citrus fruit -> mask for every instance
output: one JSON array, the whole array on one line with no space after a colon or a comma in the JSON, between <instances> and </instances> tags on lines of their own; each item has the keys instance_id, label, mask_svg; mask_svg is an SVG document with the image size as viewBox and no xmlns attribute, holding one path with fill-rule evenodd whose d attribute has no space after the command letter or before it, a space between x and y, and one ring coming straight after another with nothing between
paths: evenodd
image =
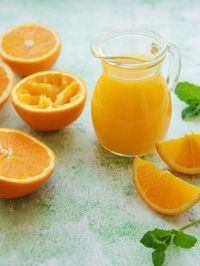
<instances>
[{"instance_id":1,"label":"citrus fruit","mask_svg":"<svg viewBox=\"0 0 200 266\"><path fill-rule=\"evenodd\" d=\"M53 171L55 167L56 161L55 155L51 149L46 145L37 139L26 133L20 130L4 128L0 128L0 195L1 198L14 198L23 196L31 193L40 187L50 175Z\"/></svg>"},{"instance_id":2,"label":"citrus fruit","mask_svg":"<svg viewBox=\"0 0 200 266\"><path fill-rule=\"evenodd\" d=\"M4 62L0 61L0 105L2 105L8 98L10 94L12 87L13 89L14 81L14 75L11 69Z\"/></svg>"},{"instance_id":3,"label":"citrus fruit","mask_svg":"<svg viewBox=\"0 0 200 266\"><path fill-rule=\"evenodd\" d=\"M38 130L44 130L44 131L60 129L68 125L78 118L84 107L86 99L87 91L85 83L80 78L73 74L60 71L46 71L44 72L40 72L29 76L20 81L13 89L11 94L12 102L17 112L24 121L32 127Z\"/></svg>"},{"instance_id":4,"label":"citrus fruit","mask_svg":"<svg viewBox=\"0 0 200 266\"><path fill-rule=\"evenodd\" d=\"M186 174L200 174L200 134L196 133L192 133L191 135L187 134L186 133L184 137L178 139L174 139L166 141L159 142L156 144L156 148L158 153L164 162L173 169L177 171L178 172Z\"/></svg>"},{"instance_id":5,"label":"citrus fruit","mask_svg":"<svg viewBox=\"0 0 200 266\"><path fill-rule=\"evenodd\" d=\"M53 29L48 26L37 23L33 23L29 24L25 24L18 26L12 28L3 33L0 38L0 54L3 60L17 73L24 76L40 71L47 70L54 64L60 52L61 46L61 40L57 32Z\"/></svg>"},{"instance_id":6,"label":"citrus fruit","mask_svg":"<svg viewBox=\"0 0 200 266\"><path fill-rule=\"evenodd\" d=\"M200 199L200 189L190 184L175 176L171 173L167 171L160 170L150 162L141 159L136 157L133 164L133 180L137 191L141 197L149 207L160 213L169 215L173 215L181 213L193 207Z\"/></svg>"}]
</instances>

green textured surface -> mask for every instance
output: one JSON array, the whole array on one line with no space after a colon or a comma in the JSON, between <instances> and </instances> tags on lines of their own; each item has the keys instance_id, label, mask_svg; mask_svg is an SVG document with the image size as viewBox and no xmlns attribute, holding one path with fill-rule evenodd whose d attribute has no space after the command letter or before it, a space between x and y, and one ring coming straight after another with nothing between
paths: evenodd
<instances>
[{"instance_id":1,"label":"green textured surface","mask_svg":"<svg viewBox=\"0 0 200 266\"><path fill-rule=\"evenodd\" d=\"M109 153L101 148L97 142L92 126L90 116L90 105L93 88L101 72L101 67L99 62L91 56L89 48L89 41L95 34L120 27L135 26L147 26L161 34L168 40L176 43L180 49L182 56L182 67L181 80L186 80L196 83L200 83L199 76L200 67L199 60L199 16L200 4L199 0L187 1L164 1L152 0L134 1L128 0L96 1L48 0L40 1L16 0L10 1L0 0L0 32L14 25L30 22L38 22L50 25L60 33L62 40L62 52L53 69L69 71L78 75L86 82L88 89L88 97L86 107L81 117L74 123L66 129L50 133L44 133L33 130L22 121L15 112L9 100L0 110L0 126L20 129L30 133L45 142L55 151L57 158L57 166L51 178L36 192L26 197L13 200L0 199L0 265L91 265L151 265L151 251L143 247L139 242L145 232L155 227L164 228L178 228L200 217L200 208L199 204L185 213L174 217L169 217L157 214L147 207L137 194L132 181L132 159L120 158ZM196 246L190 250L179 250L174 246L167 251L166 265L200 265L200 226L187 230L187 232L196 235L199 240ZM173 116L167 138L182 136L186 132L199 131L200 119L198 118L185 122L181 120L180 112L184 105L173 95ZM164 166L157 155L153 154L145 157L164 168ZM200 177L191 177L181 176L186 180L200 187Z\"/></svg>"}]
</instances>

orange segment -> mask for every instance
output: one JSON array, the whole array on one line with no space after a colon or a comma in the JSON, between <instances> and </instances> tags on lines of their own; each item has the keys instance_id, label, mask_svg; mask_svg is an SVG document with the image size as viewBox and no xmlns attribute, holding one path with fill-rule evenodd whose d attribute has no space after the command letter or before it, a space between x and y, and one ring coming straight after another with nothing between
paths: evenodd
<instances>
[{"instance_id":1,"label":"orange segment","mask_svg":"<svg viewBox=\"0 0 200 266\"><path fill-rule=\"evenodd\" d=\"M200 189L186 182L167 171L162 171L157 168L150 162L140 159L136 157L133 164L133 180L137 191L141 197L146 203L150 207L156 211L163 214L172 215L178 214L183 212L193 207L200 199Z\"/></svg>"},{"instance_id":2,"label":"orange segment","mask_svg":"<svg viewBox=\"0 0 200 266\"><path fill-rule=\"evenodd\" d=\"M79 84L75 81L72 82L68 85L58 94L57 93L56 99L54 104L56 105L54 106L64 105L62 104L68 103L73 101L74 96L76 96L79 89Z\"/></svg>"},{"instance_id":3,"label":"orange segment","mask_svg":"<svg viewBox=\"0 0 200 266\"><path fill-rule=\"evenodd\" d=\"M8 98L10 94L12 87L13 89L14 81L14 75L11 69L5 63L1 62L0 63L0 105L4 103Z\"/></svg>"},{"instance_id":4,"label":"orange segment","mask_svg":"<svg viewBox=\"0 0 200 266\"><path fill-rule=\"evenodd\" d=\"M13 198L23 196L31 193L41 186L54 170L56 162L55 156L52 150L46 145L37 139L26 133L15 129L9 129L1 128L0 131L0 197L7 198Z\"/></svg>"},{"instance_id":5,"label":"orange segment","mask_svg":"<svg viewBox=\"0 0 200 266\"><path fill-rule=\"evenodd\" d=\"M8 63L14 71L21 75L28 75L40 71L49 69L55 62L60 52L61 45L61 41L59 36L57 32L48 26L37 23L33 23L31 24L26 24L14 27L10 29L1 35L0 44L0 52L2 57L4 61Z\"/></svg>"},{"instance_id":6,"label":"orange segment","mask_svg":"<svg viewBox=\"0 0 200 266\"><path fill-rule=\"evenodd\" d=\"M87 93L86 85L84 83L80 78L70 73L59 71L47 71L34 74L20 81L15 87L12 92L12 102L16 110L23 120L35 129L42 130L56 130L65 127L77 119L83 110L85 104Z\"/></svg>"},{"instance_id":7,"label":"orange segment","mask_svg":"<svg viewBox=\"0 0 200 266\"><path fill-rule=\"evenodd\" d=\"M178 172L186 174L200 174L200 134L196 133L192 133L191 135L186 134L184 137L178 139L174 139L167 141L157 142L156 147L157 151L164 162L173 169L177 171Z\"/></svg>"}]
</instances>

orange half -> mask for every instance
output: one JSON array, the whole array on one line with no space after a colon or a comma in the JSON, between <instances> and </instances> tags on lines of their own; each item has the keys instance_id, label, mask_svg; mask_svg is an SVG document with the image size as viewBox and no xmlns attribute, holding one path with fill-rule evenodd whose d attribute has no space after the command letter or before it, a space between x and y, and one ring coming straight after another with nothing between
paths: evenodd
<instances>
[{"instance_id":1,"label":"orange half","mask_svg":"<svg viewBox=\"0 0 200 266\"><path fill-rule=\"evenodd\" d=\"M1 61L0 62L0 105L1 105L7 100L14 85L14 75L12 71L8 65Z\"/></svg>"},{"instance_id":2,"label":"orange half","mask_svg":"<svg viewBox=\"0 0 200 266\"><path fill-rule=\"evenodd\" d=\"M0 128L0 198L14 198L24 196L31 193L40 187L47 179L51 174L55 168L56 160L55 156L52 150L46 145L40 141L29 134L15 129Z\"/></svg>"},{"instance_id":3,"label":"orange half","mask_svg":"<svg viewBox=\"0 0 200 266\"><path fill-rule=\"evenodd\" d=\"M200 199L200 189L190 184L175 176L171 173L167 171L163 171L157 168L150 162L141 159L136 157L133 164L133 180L137 191L141 197L149 207L160 213L169 215L173 215L181 213L193 207Z\"/></svg>"},{"instance_id":4,"label":"orange half","mask_svg":"<svg viewBox=\"0 0 200 266\"><path fill-rule=\"evenodd\" d=\"M196 133L192 133L191 135L187 134L183 137L182 138L169 140L156 143L156 148L158 153L164 162L173 169L177 171L178 172L186 174L200 174L200 134Z\"/></svg>"},{"instance_id":5,"label":"orange half","mask_svg":"<svg viewBox=\"0 0 200 266\"><path fill-rule=\"evenodd\" d=\"M61 46L61 40L59 34L53 29L49 26L37 23L30 23L17 26L10 29L3 33L0 38L0 53L3 60L17 73L24 76L37 72L49 69L55 62L60 52Z\"/></svg>"},{"instance_id":6,"label":"orange half","mask_svg":"<svg viewBox=\"0 0 200 266\"><path fill-rule=\"evenodd\" d=\"M53 71L40 72L29 76L20 81L14 88L11 95L12 101L16 111L24 121L32 127L38 130L44 130L44 131L61 129L70 124L78 118L82 112L84 107L87 95L87 91L85 83L77 76L71 73L60 71Z\"/></svg>"}]
</instances>

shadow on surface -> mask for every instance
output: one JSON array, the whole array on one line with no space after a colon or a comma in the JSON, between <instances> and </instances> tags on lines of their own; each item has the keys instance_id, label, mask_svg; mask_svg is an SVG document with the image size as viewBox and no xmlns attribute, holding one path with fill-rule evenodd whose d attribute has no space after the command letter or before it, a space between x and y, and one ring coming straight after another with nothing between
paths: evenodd
<instances>
[{"instance_id":1,"label":"shadow on surface","mask_svg":"<svg viewBox=\"0 0 200 266\"><path fill-rule=\"evenodd\" d=\"M119 169L119 167L126 168L131 166L129 165L132 165L134 157L124 157L116 155L110 152L104 148L97 142L93 144L96 146L94 147L95 155L96 159L101 163L101 166L106 167L110 167L113 165L117 166Z\"/></svg>"}]
</instances>

